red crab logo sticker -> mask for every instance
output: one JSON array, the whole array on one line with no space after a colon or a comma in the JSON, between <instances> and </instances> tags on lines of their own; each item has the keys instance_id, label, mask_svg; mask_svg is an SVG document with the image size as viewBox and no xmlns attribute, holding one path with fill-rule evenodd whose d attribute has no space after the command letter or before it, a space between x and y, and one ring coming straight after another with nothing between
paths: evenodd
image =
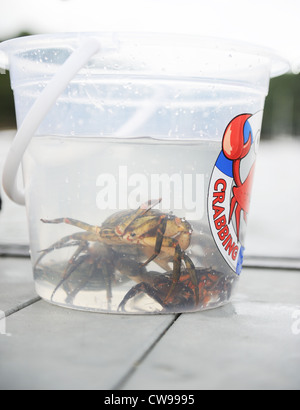
<instances>
[{"instance_id":1,"label":"red crab logo sticker","mask_svg":"<svg viewBox=\"0 0 300 410\"><path fill-rule=\"evenodd\" d=\"M241 274L243 259L246 224L249 210L251 190L253 181L257 147L259 142L262 117L262 111L254 115L248 114L243 114L236 117L229 123L224 132L222 143L222 150L216 162L212 175L209 188L208 203L208 212L210 225L213 236L218 248L226 261L237 274Z\"/></svg>"}]
</instances>

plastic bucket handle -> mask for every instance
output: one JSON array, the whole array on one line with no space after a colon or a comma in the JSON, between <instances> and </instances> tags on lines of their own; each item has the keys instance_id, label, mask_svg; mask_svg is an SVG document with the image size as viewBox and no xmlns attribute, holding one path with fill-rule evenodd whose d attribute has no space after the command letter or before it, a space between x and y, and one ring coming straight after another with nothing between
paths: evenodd
<instances>
[{"instance_id":1,"label":"plastic bucket handle","mask_svg":"<svg viewBox=\"0 0 300 410\"><path fill-rule=\"evenodd\" d=\"M20 164L26 149L39 126L48 112L55 103L58 98L78 72L90 59L90 58L100 50L100 42L93 38L84 41L72 54L60 68L55 75L49 82L43 91L34 103L20 127L11 146L4 165L2 181L4 191L11 200L21 205L25 205L25 196L23 191L19 190L17 183L17 176Z\"/></svg>"}]
</instances>

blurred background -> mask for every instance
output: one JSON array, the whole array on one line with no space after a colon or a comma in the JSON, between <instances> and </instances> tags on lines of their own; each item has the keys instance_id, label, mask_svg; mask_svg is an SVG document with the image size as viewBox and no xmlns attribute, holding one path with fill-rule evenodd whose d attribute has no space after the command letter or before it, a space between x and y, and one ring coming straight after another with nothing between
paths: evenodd
<instances>
[{"instance_id":1,"label":"blurred background","mask_svg":"<svg viewBox=\"0 0 300 410\"><path fill-rule=\"evenodd\" d=\"M106 31L111 30L164 32L214 36L249 42L273 49L290 60L293 67L300 68L300 47L297 27L300 14L300 0L226 0L161 0L25 0L0 0L0 41L23 35L69 31ZM287 75L271 80L270 91L266 104L262 138L270 138L285 134L296 136L300 135L300 99L300 76ZM14 104L9 82L9 73L0 75L0 129L8 129L15 128Z\"/></svg>"},{"instance_id":2,"label":"blurred background","mask_svg":"<svg viewBox=\"0 0 300 410\"><path fill-rule=\"evenodd\" d=\"M0 0L0 40L5 40L22 35L60 32L83 31L140 31L177 33L219 37L247 42L272 49L290 61L291 65L291 73L271 80L269 93L265 107L262 134L262 142L256 171L258 175L255 181L249 225L249 254L299 256L300 243L299 222L294 220L293 205L299 204L300 168L300 75L291 74L300 71L300 41L299 28L300 0L130 0ZM9 74L2 71L0 77L0 159L4 158L8 145L1 145L1 140L10 140L16 128L13 97L9 82ZM0 218L0 243L10 241L11 221L16 220L18 226L23 226L24 213L18 206L18 215L22 215L19 220L9 209L15 205L7 202ZM27 240L26 234L21 235L17 228L13 241L23 242ZM278 231L282 237L278 241Z\"/></svg>"}]
</instances>

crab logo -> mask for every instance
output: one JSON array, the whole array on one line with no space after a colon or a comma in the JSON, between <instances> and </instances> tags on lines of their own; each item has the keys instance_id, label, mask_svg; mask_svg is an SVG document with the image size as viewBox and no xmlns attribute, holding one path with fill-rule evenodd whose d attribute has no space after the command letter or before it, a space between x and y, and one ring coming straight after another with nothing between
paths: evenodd
<instances>
[{"instance_id":1,"label":"crab logo","mask_svg":"<svg viewBox=\"0 0 300 410\"><path fill-rule=\"evenodd\" d=\"M237 274L241 273L244 251L245 234L250 202L250 198L255 166L257 147L259 142L262 117L262 111L254 115L248 114L243 114L236 117L229 123L223 135L222 150L216 162L212 175L210 183L208 199L208 212L210 225L213 236L218 248L226 261Z\"/></svg>"}]
</instances>

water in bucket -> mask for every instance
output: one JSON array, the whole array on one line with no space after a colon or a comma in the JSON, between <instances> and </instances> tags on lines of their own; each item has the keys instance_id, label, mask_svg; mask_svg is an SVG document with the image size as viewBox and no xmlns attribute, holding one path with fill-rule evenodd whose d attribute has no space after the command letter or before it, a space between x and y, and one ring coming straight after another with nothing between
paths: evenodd
<instances>
[{"instance_id":1,"label":"water in bucket","mask_svg":"<svg viewBox=\"0 0 300 410\"><path fill-rule=\"evenodd\" d=\"M242 269L248 212L264 105L270 77L281 74L288 69L285 62L257 49L213 40L176 36L86 34L37 36L4 43L1 47L6 54L15 96L19 133L28 139L28 146L24 156L22 151L25 194L29 225L31 254L37 293L46 300L66 307L114 313L164 313L194 311L220 306L228 302ZM22 196L14 185L9 193L13 199ZM81 45L83 41L98 44L83 56L88 44ZM16 162L9 158L5 169L12 163L17 168ZM4 172L4 186L9 191L9 185ZM73 73L69 73L68 65L73 67Z\"/></svg>"}]
</instances>

